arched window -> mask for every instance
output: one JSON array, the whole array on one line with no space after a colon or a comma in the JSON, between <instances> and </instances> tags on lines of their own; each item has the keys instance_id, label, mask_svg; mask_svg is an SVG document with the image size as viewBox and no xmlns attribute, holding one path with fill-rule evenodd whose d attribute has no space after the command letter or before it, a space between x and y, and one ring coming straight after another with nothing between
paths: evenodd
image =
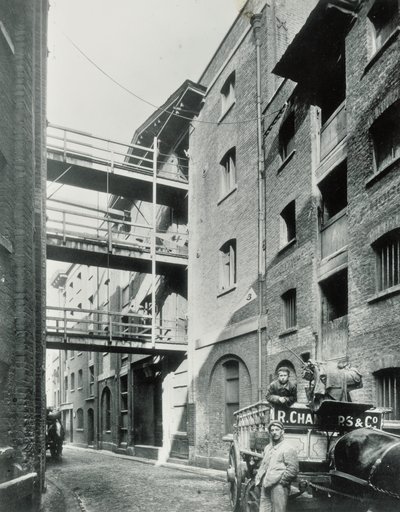
<instances>
[{"instance_id":1,"label":"arched window","mask_svg":"<svg viewBox=\"0 0 400 512\"><path fill-rule=\"evenodd\" d=\"M76 411L77 421L77 429L83 429L84 427L84 419L83 410L84 409L80 408Z\"/></svg>"},{"instance_id":2,"label":"arched window","mask_svg":"<svg viewBox=\"0 0 400 512\"><path fill-rule=\"evenodd\" d=\"M226 433L233 433L234 416L233 413L239 409L239 361L231 360L224 363L225 379L225 429Z\"/></svg>"},{"instance_id":3,"label":"arched window","mask_svg":"<svg viewBox=\"0 0 400 512\"><path fill-rule=\"evenodd\" d=\"M101 403L102 417L102 427L103 431L111 431L111 393L108 387L106 387L103 392L102 397Z\"/></svg>"},{"instance_id":4,"label":"arched window","mask_svg":"<svg viewBox=\"0 0 400 512\"><path fill-rule=\"evenodd\" d=\"M220 291L223 291L232 287L236 284L236 241L237 240L233 239L226 242L220 249L220 271L219 275L220 281Z\"/></svg>"},{"instance_id":5,"label":"arched window","mask_svg":"<svg viewBox=\"0 0 400 512\"><path fill-rule=\"evenodd\" d=\"M220 162L221 169L220 180L220 189L221 197L223 197L233 190L236 184L236 150L233 146L223 157Z\"/></svg>"},{"instance_id":6,"label":"arched window","mask_svg":"<svg viewBox=\"0 0 400 512\"><path fill-rule=\"evenodd\" d=\"M232 72L226 80L220 91L221 95L221 116L223 116L231 107L235 102L235 72Z\"/></svg>"},{"instance_id":7,"label":"arched window","mask_svg":"<svg viewBox=\"0 0 400 512\"><path fill-rule=\"evenodd\" d=\"M281 247L283 247L296 238L296 222L295 201L291 201L282 211L280 215L280 243Z\"/></svg>"}]
</instances>

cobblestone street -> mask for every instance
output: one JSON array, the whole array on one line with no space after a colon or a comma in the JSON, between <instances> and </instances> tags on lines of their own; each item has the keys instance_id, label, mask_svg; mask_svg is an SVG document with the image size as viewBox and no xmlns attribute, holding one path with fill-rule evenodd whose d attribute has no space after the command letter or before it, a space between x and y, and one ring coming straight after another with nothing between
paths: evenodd
<instances>
[{"instance_id":1,"label":"cobblestone street","mask_svg":"<svg viewBox=\"0 0 400 512\"><path fill-rule=\"evenodd\" d=\"M177 512L196 511L230 512L227 484L223 480L223 474L184 467L180 469L155 465L117 456L106 452L78 449L65 446L62 461L55 462L48 458L46 475L48 492L51 497L44 495L42 512L73 512L77 511L88 512L127 512L131 511L152 512L158 511Z\"/></svg>"}]
</instances>

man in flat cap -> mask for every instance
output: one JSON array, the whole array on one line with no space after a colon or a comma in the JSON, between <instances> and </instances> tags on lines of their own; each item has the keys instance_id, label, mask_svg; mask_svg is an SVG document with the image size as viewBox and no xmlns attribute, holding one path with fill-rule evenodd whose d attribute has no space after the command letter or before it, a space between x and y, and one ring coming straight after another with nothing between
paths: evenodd
<instances>
[{"instance_id":1,"label":"man in flat cap","mask_svg":"<svg viewBox=\"0 0 400 512\"><path fill-rule=\"evenodd\" d=\"M255 478L255 484L260 486L260 505L259 512L285 512L291 484L298 474L299 469L297 452L284 437L284 429L283 424L279 421L271 421L268 426L271 442L265 446L263 458Z\"/></svg>"},{"instance_id":2,"label":"man in flat cap","mask_svg":"<svg viewBox=\"0 0 400 512\"><path fill-rule=\"evenodd\" d=\"M277 379L271 382L268 387L266 393L266 400L273 404L278 405L283 405L289 407L295 402L297 401L297 386L289 381L290 371L288 367L282 366L277 369Z\"/></svg>"}]
</instances>

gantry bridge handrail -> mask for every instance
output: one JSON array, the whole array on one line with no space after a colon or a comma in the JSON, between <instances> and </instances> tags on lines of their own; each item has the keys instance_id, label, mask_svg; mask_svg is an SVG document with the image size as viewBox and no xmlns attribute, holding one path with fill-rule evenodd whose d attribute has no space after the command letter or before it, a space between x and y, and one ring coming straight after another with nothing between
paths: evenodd
<instances>
[{"instance_id":1,"label":"gantry bridge handrail","mask_svg":"<svg viewBox=\"0 0 400 512\"><path fill-rule=\"evenodd\" d=\"M152 341L152 315L144 312L114 311L77 308L71 308L46 306L46 330L48 334L66 339L72 337L84 337L93 339L126 340L148 342ZM154 339L159 343L187 344L186 326L176 320L156 319L154 325Z\"/></svg>"},{"instance_id":2,"label":"gantry bridge handrail","mask_svg":"<svg viewBox=\"0 0 400 512\"><path fill-rule=\"evenodd\" d=\"M148 225L132 222L125 219L130 213L114 209L108 210L50 198L47 202L47 235L62 238L65 244L68 238L79 239L86 242L92 241L106 245L110 251L115 247L122 247L141 250L147 252L151 251L151 239L154 229ZM170 231L156 230L156 253L174 256L186 257L188 252L187 243L187 234L176 231Z\"/></svg>"},{"instance_id":3,"label":"gantry bridge handrail","mask_svg":"<svg viewBox=\"0 0 400 512\"><path fill-rule=\"evenodd\" d=\"M106 166L112 169L117 168L146 174L150 176L154 174L154 161L155 149L135 144L127 144L122 142L93 135L89 133L53 124L48 124L47 135L47 147L48 151L59 152L65 160L68 156L83 159L95 163ZM189 182L187 178L181 171L180 165L172 162L163 162L162 171L158 169L156 174L160 174L164 178L185 183Z\"/></svg>"}]
</instances>

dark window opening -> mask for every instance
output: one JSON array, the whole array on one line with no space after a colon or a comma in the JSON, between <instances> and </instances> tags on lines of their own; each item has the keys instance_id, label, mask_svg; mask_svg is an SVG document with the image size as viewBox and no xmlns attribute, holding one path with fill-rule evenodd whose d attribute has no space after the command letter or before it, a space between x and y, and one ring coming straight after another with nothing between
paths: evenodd
<instances>
[{"instance_id":1,"label":"dark window opening","mask_svg":"<svg viewBox=\"0 0 400 512\"><path fill-rule=\"evenodd\" d=\"M347 207L347 166L346 162L343 162L327 176L324 180L319 183L319 187L321 194L321 226L331 218L343 210Z\"/></svg>"},{"instance_id":2,"label":"dark window opening","mask_svg":"<svg viewBox=\"0 0 400 512\"><path fill-rule=\"evenodd\" d=\"M347 269L336 273L320 283L322 295L322 319L323 323L326 323L347 315L348 313L348 278Z\"/></svg>"},{"instance_id":3,"label":"dark window opening","mask_svg":"<svg viewBox=\"0 0 400 512\"><path fill-rule=\"evenodd\" d=\"M337 56L329 67L329 71L323 74L322 81L320 86L318 103L321 109L321 126L323 127L326 122L344 101L346 97L346 81L345 58L344 47L337 55Z\"/></svg>"},{"instance_id":4,"label":"dark window opening","mask_svg":"<svg viewBox=\"0 0 400 512\"><path fill-rule=\"evenodd\" d=\"M283 162L291 153L294 149L295 145L295 119L294 112L291 112L287 118L283 122L280 129L279 134L279 143L280 155Z\"/></svg>"},{"instance_id":5,"label":"dark window opening","mask_svg":"<svg viewBox=\"0 0 400 512\"><path fill-rule=\"evenodd\" d=\"M396 104L392 106L381 115L373 125L371 129L371 134L374 146L375 164L376 170L378 172L386 167L396 159L400 157L400 125L399 121L400 117L400 102L396 102Z\"/></svg>"},{"instance_id":6,"label":"dark window opening","mask_svg":"<svg viewBox=\"0 0 400 512\"><path fill-rule=\"evenodd\" d=\"M397 26L398 20L398 4L397 0L377 0L369 12L368 17L371 23L373 34L373 53L377 52L383 45Z\"/></svg>"}]
</instances>

